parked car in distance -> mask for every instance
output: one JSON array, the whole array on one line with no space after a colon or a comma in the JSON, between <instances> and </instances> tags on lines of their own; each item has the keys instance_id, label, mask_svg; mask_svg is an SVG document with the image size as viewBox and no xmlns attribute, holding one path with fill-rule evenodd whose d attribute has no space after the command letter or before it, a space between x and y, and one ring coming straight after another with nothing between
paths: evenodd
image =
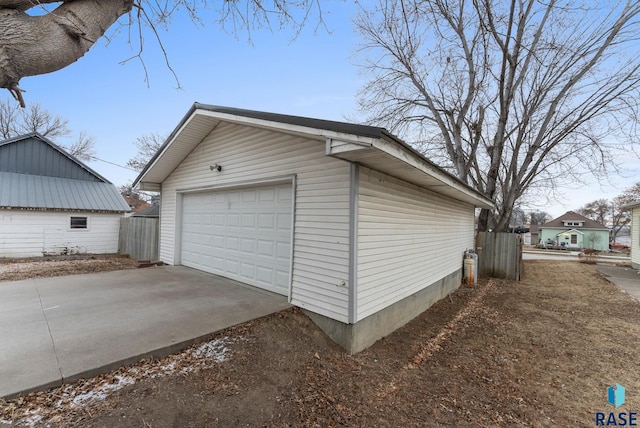
<instances>
[{"instance_id":1,"label":"parked car in distance","mask_svg":"<svg viewBox=\"0 0 640 428\"><path fill-rule=\"evenodd\" d=\"M610 242L609 247L611 249L625 249L629 248L629 246L624 244L614 242Z\"/></svg>"}]
</instances>

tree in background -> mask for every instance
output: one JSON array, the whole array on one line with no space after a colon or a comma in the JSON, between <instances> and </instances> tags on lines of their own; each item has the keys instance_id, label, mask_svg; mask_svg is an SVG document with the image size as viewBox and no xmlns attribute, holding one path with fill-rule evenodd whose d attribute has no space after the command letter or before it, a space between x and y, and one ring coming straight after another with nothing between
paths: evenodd
<instances>
[{"instance_id":1,"label":"tree in background","mask_svg":"<svg viewBox=\"0 0 640 428\"><path fill-rule=\"evenodd\" d=\"M121 186L118 189L120 193L125 199L130 206L133 211L138 211L147 207L150 205L152 199L150 195L144 192L139 192L132 188L132 183L128 183Z\"/></svg>"},{"instance_id":2,"label":"tree in background","mask_svg":"<svg viewBox=\"0 0 640 428\"><path fill-rule=\"evenodd\" d=\"M25 105L19 82L23 77L45 74L59 70L77 61L123 16L129 17L120 24L129 27L127 33L140 32L132 40L139 39L142 52L144 39L143 28L150 29L151 35L158 39L158 27L167 27L173 16L183 11L195 21L201 23L205 14L211 9L215 9L217 20L225 30L233 31L266 27L281 27L288 24L300 29L311 16L317 15L321 24L322 15L318 0L250 0L220 1L214 8L209 2L198 0L179 0L169 1L143 0L136 2L129 0L0 0L0 87L8 89L21 105Z\"/></svg>"},{"instance_id":3,"label":"tree in background","mask_svg":"<svg viewBox=\"0 0 640 428\"><path fill-rule=\"evenodd\" d=\"M611 238L614 243L618 235L622 229L631 223L631 215L630 211L624 207L634 202L640 201L640 182L626 189L619 195L610 200L600 199L590 202L577 210L577 212L592 220L597 221L611 228Z\"/></svg>"},{"instance_id":4,"label":"tree in background","mask_svg":"<svg viewBox=\"0 0 640 428\"><path fill-rule=\"evenodd\" d=\"M137 138L135 144L137 148L137 152L135 156L127 161L126 166L136 171L141 172L160 148L166 139L166 137L157 133L149 133ZM123 196L129 196L137 200L145 201L154 205L159 204L159 194L156 192L147 192L137 191L133 189L132 182L120 187L120 191Z\"/></svg>"},{"instance_id":5,"label":"tree in background","mask_svg":"<svg viewBox=\"0 0 640 428\"><path fill-rule=\"evenodd\" d=\"M126 166L138 172L142 171L150 160L156 153L165 141L166 137L156 133L149 133L137 138L135 144L137 148L137 152L134 157L127 161Z\"/></svg>"},{"instance_id":6,"label":"tree in background","mask_svg":"<svg viewBox=\"0 0 640 428\"><path fill-rule=\"evenodd\" d=\"M606 199L600 199L593 201L586 204L576 211L578 213L592 220L596 221L601 224L605 225L607 224L607 220L612 209L612 206L610 201Z\"/></svg>"},{"instance_id":7,"label":"tree in background","mask_svg":"<svg viewBox=\"0 0 640 428\"><path fill-rule=\"evenodd\" d=\"M611 203L612 211L611 209L612 225L612 236L614 243L620 230L631 223L631 211L625 208L627 205L640 200L640 181L632 186L626 189L619 195L613 198Z\"/></svg>"},{"instance_id":8,"label":"tree in background","mask_svg":"<svg viewBox=\"0 0 640 428\"><path fill-rule=\"evenodd\" d=\"M527 217L525 212L522 208L518 207L514 207L509 224L511 226L517 227L520 226L524 226L527 222Z\"/></svg>"},{"instance_id":9,"label":"tree in background","mask_svg":"<svg viewBox=\"0 0 640 428\"><path fill-rule=\"evenodd\" d=\"M368 82L361 91L360 105L371 123L381 124L412 141L419 150L495 201L496 211L482 210L478 230L505 230L515 205L524 196L547 195L561 183L579 181L582 174L604 175L615 167L610 158L616 146L604 144L615 136L629 148L635 143L633 126L636 122L640 96L640 58L637 41L640 36L640 3L635 1L601 2L581 1L569 2L528 0L516 1L490 0L404 0L380 1L375 10L362 10L354 22L362 38L362 71Z\"/></svg>"},{"instance_id":10,"label":"tree in background","mask_svg":"<svg viewBox=\"0 0 640 428\"><path fill-rule=\"evenodd\" d=\"M533 225L542 225L551 220L552 218L550 214L546 212L538 211L532 211L530 214L530 224Z\"/></svg>"},{"instance_id":11,"label":"tree in background","mask_svg":"<svg viewBox=\"0 0 640 428\"><path fill-rule=\"evenodd\" d=\"M599 242L600 244L601 236L593 231L586 236L586 241L590 243L588 248L590 248L594 249Z\"/></svg>"},{"instance_id":12,"label":"tree in background","mask_svg":"<svg viewBox=\"0 0 640 428\"><path fill-rule=\"evenodd\" d=\"M32 104L27 108L23 109L16 105L5 100L0 100L0 137L3 139L8 139L35 132L51 140L57 140L71 135L71 131L68 127L68 120L51 113L45 109L38 103ZM78 135L75 141L68 144L58 144L68 153L83 161L88 161L94 158L95 154L95 142L92 136L87 135L85 131L81 131Z\"/></svg>"}]
</instances>

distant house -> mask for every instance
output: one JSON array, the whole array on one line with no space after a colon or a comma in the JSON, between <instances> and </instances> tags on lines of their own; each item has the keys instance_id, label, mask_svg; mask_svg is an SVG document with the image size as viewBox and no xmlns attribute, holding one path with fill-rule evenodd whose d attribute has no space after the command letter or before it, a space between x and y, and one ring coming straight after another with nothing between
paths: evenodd
<instances>
[{"instance_id":1,"label":"distant house","mask_svg":"<svg viewBox=\"0 0 640 428\"><path fill-rule=\"evenodd\" d=\"M630 233L631 261L632 267L635 269L640 269L640 201L638 201L633 203L624 207L631 210L631 229Z\"/></svg>"},{"instance_id":2,"label":"distant house","mask_svg":"<svg viewBox=\"0 0 640 428\"><path fill-rule=\"evenodd\" d=\"M540 226L539 237L542 244L546 246L555 246L570 249L583 249L588 248L606 252L609 248L609 229L605 226L597 222L572 211L569 211L561 216L546 223Z\"/></svg>"},{"instance_id":3,"label":"distant house","mask_svg":"<svg viewBox=\"0 0 640 428\"><path fill-rule=\"evenodd\" d=\"M135 197L131 195L124 195L124 199L129 206L132 213L136 213L145 210L150 207L150 204L146 201Z\"/></svg>"},{"instance_id":4,"label":"distant house","mask_svg":"<svg viewBox=\"0 0 640 428\"><path fill-rule=\"evenodd\" d=\"M305 312L337 342L353 353L363 349L407 322L461 285L464 250L474 247L474 208L492 208L492 201L459 181L382 128L271 113L207 105L196 103L133 184L141 191L161 191L159 260L172 265L182 265L220 275L282 295Z\"/></svg>"},{"instance_id":5,"label":"distant house","mask_svg":"<svg viewBox=\"0 0 640 428\"><path fill-rule=\"evenodd\" d=\"M156 204L152 205L148 205L145 209L135 212L132 216L133 217L156 218L158 218L160 214L160 206Z\"/></svg>"},{"instance_id":6,"label":"distant house","mask_svg":"<svg viewBox=\"0 0 640 428\"><path fill-rule=\"evenodd\" d=\"M540 226L538 225L533 224L526 228L526 232L524 234L524 241L525 245L537 245L539 241L538 235Z\"/></svg>"},{"instance_id":7,"label":"distant house","mask_svg":"<svg viewBox=\"0 0 640 428\"><path fill-rule=\"evenodd\" d=\"M118 248L119 219L129 207L113 184L37 132L27 135L0 142L0 257L25 257L64 254L91 253L116 253Z\"/></svg>"}]
</instances>

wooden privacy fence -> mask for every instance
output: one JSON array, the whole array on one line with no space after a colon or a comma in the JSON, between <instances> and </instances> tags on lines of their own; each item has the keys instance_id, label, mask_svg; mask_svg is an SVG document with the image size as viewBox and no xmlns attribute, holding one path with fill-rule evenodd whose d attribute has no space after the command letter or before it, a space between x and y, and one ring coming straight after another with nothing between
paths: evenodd
<instances>
[{"instance_id":1,"label":"wooden privacy fence","mask_svg":"<svg viewBox=\"0 0 640 428\"><path fill-rule=\"evenodd\" d=\"M523 241L521 235L512 233L478 232L476 238L476 252L478 256L478 277L489 277L505 279L520 280L522 269L522 251Z\"/></svg>"},{"instance_id":2,"label":"wooden privacy fence","mask_svg":"<svg viewBox=\"0 0 640 428\"><path fill-rule=\"evenodd\" d=\"M127 217L121 219L120 223L118 253L121 254L126 254L135 259L140 260L148 260L153 261L158 260L158 246L159 224L159 218L135 217Z\"/></svg>"}]
</instances>

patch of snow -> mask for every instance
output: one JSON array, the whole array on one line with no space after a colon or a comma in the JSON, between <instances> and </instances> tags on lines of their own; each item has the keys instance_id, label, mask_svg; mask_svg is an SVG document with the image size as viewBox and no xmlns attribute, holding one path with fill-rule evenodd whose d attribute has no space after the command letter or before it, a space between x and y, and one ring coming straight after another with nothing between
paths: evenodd
<instances>
[{"instance_id":1,"label":"patch of snow","mask_svg":"<svg viewBox=\"0 0 640 428\"><path fill-rule=\"evenodd\" d=\"M230 351L227 345L232 342L228 337L225 337L220 339L216 339L202 344L197 348L193 352L193 356L203 358L208 358L212 359L217 362L221 362L226 361L227 355Z\"/></svg>"},{"instance_id":2,"label":"patch of snow","mask_svg":"<svg viewBox=\"0 0 640 428\"><path fill-rule=\"evenodd\" d=\"M37 413L39 409L38 409L31 411L32 415L31 417L28 417L21 420L21 423L26 425L30 427L33 427L37 425L42 421L43 417L42 415L37 414Z\"/></svg>"},{"instance_id":3,"label":"patch of snow","mask_svg":"<svg viewBox=\"0 0 640 428\"><path fill-rule=\"evenodd\" d=\"M65 385L53 407L58 409L65 408L65 406L77 407L106 399L114 392L145 378L154 378L172 375L177 373L182 374L197 372L209 364L223 362L230 357L231 351L227 346L239 340L247 340L246 338L236 339L225 338L215 339L201 344L195 348L188 349L180 353L167 357L166 363L162 364L158 361L150 361L137 367L131 367L124 370L124 374L114 374L109 381L105 380L82 387L76 383ZM48 411L45 407L33 407L24 412L22 417L14 421L0 420L0 426L17 424L30 427L39 426L43 424L47 425Z\"/></svg>"},{"instance_id":4,"label":"patch of snow","mask_svg":"<svg viewBox=\"0 0 640 428\"><path fill-rule=\"evenodd\" d=\"M93 401L103 400L109 396L111 392L124 388L124 387L135 383L135 379L128 376L120 376L118 375L113 377L118 382L114 383L106 383L95 389L82 394L79 394L74 397L72 401L75 406L82 405L88 402Z\"/></svg>"}]
</instances>

